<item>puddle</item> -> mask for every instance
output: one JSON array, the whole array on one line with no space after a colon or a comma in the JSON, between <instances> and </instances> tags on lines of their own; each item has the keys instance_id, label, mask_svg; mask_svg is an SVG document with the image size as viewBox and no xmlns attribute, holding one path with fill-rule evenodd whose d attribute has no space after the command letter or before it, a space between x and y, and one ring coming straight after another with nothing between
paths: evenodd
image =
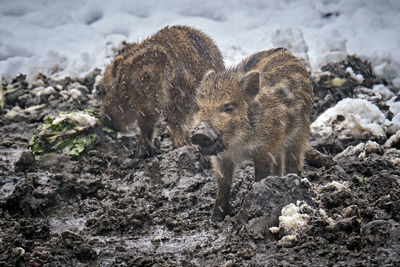
<instances>
[{"instance_id":1,"label":"puddle","mask_svg":"<svg viewBox=\"0 0 400 267\"><path fill-rule=\"evenodd\" d=\"M19 149L11 148L6 148L8 149L1 148L0 151L0 161L2 164L6 169L6 170L10 170L15 167L14 166L16 162L19 158L22 152L26 150L24 149L17 148Z\"/></svg>"},{"instance_id":2,"label":"puddle","mask_svg":"<svg viewBox=\"0 0 400 267\"><path fill-rule=\"evenodd\" d=\"M128 249L136 249L142 252L147 252L156 251L156 253L176 253L180 254L185 251L193 251L197 248L202 248L209 247L209 249L217 249L225 244L226 234L223 232L218 234L212 231L207 231L203 230L186 232L177 234L162 227L156 227L151 234L135 240L126 240L125 242Z\"/></svg>"},{"instance_id":3,"label":"puddle","mask_svg":"<svg viewBox=\"0 0 400 267\"><path fill-rule=\"evenodd\" d=\"M60 233L65 231L78 232L83 231L81 230L85 229L86 219L81 217L82 218L75 218L71 217L63 218L54 218L56 217L49 219L50 227L50 232L55 233Z\"/></svg>"},{"instance_id":4,"label":"puddle","mask_svg":"<svg viewBox=\"0 0 400 267\"><path fill-rule=\"evenodd\" d=\"M0 180L0 200L4 199L11 195L14 191L16 186L19 182L20 181L20 177L10 176L11 177L6 177Z\"/></svg>"}]
</instances>

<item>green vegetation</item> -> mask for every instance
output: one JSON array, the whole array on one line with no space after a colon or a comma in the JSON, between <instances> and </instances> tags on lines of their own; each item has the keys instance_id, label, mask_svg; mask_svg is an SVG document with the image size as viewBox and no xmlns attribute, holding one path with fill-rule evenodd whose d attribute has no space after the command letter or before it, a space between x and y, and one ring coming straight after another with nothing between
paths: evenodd
<instances>
[{"instance_id":1,"label":"green vegetation","mask_svg":"<svg viewBox=\"0 0 400 267\"><path fill-rule=\"evenodd\" d=\"M99 142L99 137L95 130L104 131L108 133L113 132L109 129L101 128L99 119L95 116L94 111L88 110L83 111L61 112L55 117L47 117L42 125L38 126L35 132L32 140L31 149L35 155L39 155L53 153L63 153L68 155L71 157L78 157L83 152L88 150Z\"/></svg>"}]
</instances>

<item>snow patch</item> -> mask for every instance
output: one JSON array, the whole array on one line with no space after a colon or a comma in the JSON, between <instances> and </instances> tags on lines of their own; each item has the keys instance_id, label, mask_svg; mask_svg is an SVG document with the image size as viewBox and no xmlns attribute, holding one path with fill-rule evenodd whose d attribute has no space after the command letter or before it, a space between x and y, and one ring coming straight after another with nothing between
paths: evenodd
<instances>
[{"instance_id":1,"label":"snow patch","mask_svg":"<svg viewBox=\"0 0 400 267\"><path fill-rule=\"evenodd\" d=\"M6 110L7 113L4 115L4 119L7 120L12 121L16 119L17 118L26 118L26 117L31 115L35 115L39 112L47 105L43 104L40 104L42 105L37 105L29 107L25 109L20 108L19 106L14 106L10 111Z\"/></svg>"},{"instance_id":2,"label":"snow patch","mask_svg":"<svg viewBox=\"0 0 400 267\"><path fill-rule=\"evenodd\" d=\"M65 231L79 232L86 228L85 223L86 225L86 218L82 217L80 218L76 218L67 215L67 217L61 218L52 218L49 220L50 230L51 233L61 233Z\"/></svg>"},{"instance_id":3,"label":"snow patch","mask_svg":"<svg viewBox=\"0 0 400 267\"><path fill-rule=\"evenodd\" d=\"M56 91L53 86L49 86L45 88L41 86L37 87L35 87L32 91L33 94L38 97L43 96L48 96L56 93Z\"/></svg>"},{"instance_id":4,"label":"snow patch","mask_svg":"<svg viewBox=\"0 0 400 267\"><path fill-rule=\"evenodd\" d=\"M325 210L321 208L318 210L318 214L327 222L330 227L333 227L335 225L336 221L328 216Z\"/></svg>"},{"instance_id":5,"label":"snow patch","mask_svg":"<svg viewBox=\"0 0 400 267\"><path fill-rule=\"evenodd\" d=\"M295 27L296 28L288 27L290 28L277 29L271 38L274 47L284 47L288 49L295 55L302 58L308 62L309 60L307 52L308 52L308 46L305 41L303 36L303 32L299 28Z\"/></svg>"},{"instance_id":6,"label":"snow patch","mask_svg":"<svg viewBox=\"0 0 400 267\"><path fill-rule=\"evenodd\" d=\"M300 233L306 229L310 220L310 215L314 216L318 213L313 208L303 201L297 201L296 204L291 203L283 207L281 212L281 216L279 216L279 227L270 227L269 231L274 234L278 234L280 232L285 235L275 244L279 247L288 247L292 245L297 242L299 233Z\"/></svg>"},{"instance_id":7,"label":"snow patch","mask_svg":"<svg viewBox=\"0 0 400 267\"><path fill-rule=\"evenodd\" d=\"M336 161L340 160L342 158L348 157L354 155L358 155L364 151L365 147L365 143L361 143L355 146L350 146L348 147L344 150L335 156L333 159Z\"/></svg>"},{"instance_id":8,"label":"snow patch","mask_svg":"<svg viewBox=\"0 0 400 267\"><path fill-rule=\"evenodd\" d=\"M296 241L297 243L297 235L287 235L285 236L284 236L275 244L279 247L287 247L292 246Z\"/></svg>"},{"instance_id":9,"label":"snow patch","mask_svg":"<svg viewBox=\"0 0 400 267\"><path fill-rule=\"evenodd\" d=\"M382 84L375 84L377 85L373 85L372 91L376 94L378 94L383 98L381 99L387 100L393 97L394 95L394 94L389 88Z\"/></svg>"},{"instance_id":10,"label":"snow patch","mask_svg":"<svg viewBox=\"0 0 400 267\"><path fill-rule=\"evenodd\" d=\"M340 182L334 181L327 183L317 189L322 190L332 189L332 188L336 191L340 191L349 189L349 182L347 181Z\"/></svg>"},{"instance_id":11,"label":"snow patch","mask_svg":"<svg viewBox=\"0 0 400 267\"><path fill-rule=\"evenodd\" d=\"M358 158L362 160L367 158L371 153L375 153L380 155L384 154L384 150L383 149L379 144L374 141L367 141L367 143L361 143L355 146L350 146L348 147L343 151L335 156L334 159L335 161L339 161L340 159L353 156L357 156Z\"/></svg>"},{"instance_id":12,"label":"snow patch","mask_svg":"<svg viewBox=\"0 0 400 267\"><path fill-rule=\"evenodd\" d=\"M397 144L400 144L400 130L399 130L394 134L387 140L386 141L384 145L383 146L387 148L394 147L396 143Z\"/></svg>"},{"instance_id":13,"label":"snow patch","mask_svg":"<svg viewBox=\"0 0 400 267\"><path fill-rule=\"evenodd\" d=\"M281 214L282 214L279 218L279 227L285 230L286 233L294 234L297 233L303 229L307 224L309 220L310 216L306 214L301 213L304 208L309 207L306 203L299 201L297 201L296 205L292 203L282 208Z\"/></svg>"},{"instance_id":14,"label":"snow patch","mask_svg":"<svg viewBox=\"0 0 400 267\"><path fill-rule=\"evenodd\" d=\"M69 113L62 113L57 116L52 123L53 125L59 124L63 121L67 119L72 119L72 120L77 122L81 127L93 127L97 124L99 120L95 117L88 114L84 112L73 112Z\"/></svg>"},{"instance_id":15,"label":"snow patch","mask_svg":"<svg viewBox=\"0 0 400 267\"><path fill-rule=\"evenodd\" d=\"M227 65L237 64L245 57L255 52L278 46L284 46L309 58L313 69L317 69L329 62L341 60L348 54L356 54L371 61L375 73L383 77L398 87L400 83L400 26L398 19L399 1L390 1L384 4L378 1L365 1L361 0L313 1L306 0L288 1L275 0L265 1L232 1L226 2L209 0L204 1L186 0L167 1L157 0L144 2L123 0L119 1L75 0L66 1L28 0L3 0L0 12L0 63L0 73L8 79L22 72L27 74L30 80L39 72L56 77L85 75L96 67L105 67L113 55L112 47L117 46L121 41L138 42L168 25L183 24L199 28L212 37L223 52Z\"/></svg>"},{"instance_id":16,"label":"snow patch","mask_svg":"<svg viewBox=\"0 0 400 267\"><path fill-rule=\"evenodd\" d=\"M346 70L347 74L348 72L352 78L357 81L358 84L362 84L362 83L364 80L364 78L362 74L358 74L354 73L353 69L351 67L347 67Z\"/></svg>"},{"instance_id":17,"label":"snow patch","mask_svg":"<svg viewBox=\"0 0 400 267\"><path fill-rule=\"evenodd\" d=\"M334 134L336 131L339 135L339 139L346 139L350 137L353 137L357 139L385 139L385 128L383 125L386 119L385 115L381 112L377 106L366 100L362 99L354 99L346 98L337 103L335 106L330 108L320 115L311 125L311 133L327 137Z\"/></svg>"}]
</instances>

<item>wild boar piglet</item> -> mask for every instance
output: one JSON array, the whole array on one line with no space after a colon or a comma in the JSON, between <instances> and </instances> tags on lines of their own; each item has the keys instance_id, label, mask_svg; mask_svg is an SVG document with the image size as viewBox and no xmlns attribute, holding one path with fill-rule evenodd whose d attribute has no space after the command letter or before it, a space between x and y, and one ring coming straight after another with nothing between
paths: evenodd
<instances>
[{"instance_id":1,"label":"wild boar piglet","mask_svg":"<svg viewBox=\"0 0 400 267\"><path fill-rule=\"evenodd\" d=\"M258 181L269 175L276 175L280 176L290 173L301 173L308 138L313 95L313 90L308 71L302 62L285 49L279 48L256 53L244 60L234 68L220 72L209 71L204 76L197 90L196 101L198 109L193 118L191 142L199 146L201 153L212 155L211 160L218 185L216 200L213 211L213 216L217 219L222 219L231 212L230 201L230 192L235 166L244 160L253 160L255 169L255 180Z\"/></svg>"},{"instance_id":2,"label":"wild boar piglet","mask_svg":"<svg viewBox=\"0 0 400 267\"><path fill-rule=\"evenodd\" d=\"M113 60L106 70L102 79L97 86L100 94L104 94L100 115L106 125L118 131L126 131L130 125L136 122L141 132L136 148L135 157L140 158L152 155L154 148L154 142L153 138L155 126L162 114L166 121L176 147L182 146L190 137L188 133L188 124L193 114L195 91L197 85L205 73L211 69L221 72L224 68L222 55L217 47L209 37L200 31L190 27L182 26L165 27L152 36L137 44L132 44Z\"/></svg>"}]
</instances>

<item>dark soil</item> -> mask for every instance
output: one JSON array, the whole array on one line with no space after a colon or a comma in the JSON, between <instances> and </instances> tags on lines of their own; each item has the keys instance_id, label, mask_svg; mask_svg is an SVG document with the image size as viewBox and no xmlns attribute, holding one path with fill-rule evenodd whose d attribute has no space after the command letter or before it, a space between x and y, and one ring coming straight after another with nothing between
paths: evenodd
<instances>
[{"instance_id":1,"label":"dark soil","mask_svg":"<svg viewBox=\"0 0 400 267\"><path fill-rule=\"evenodd\" d=\"M17 77L7 86L18 90L6 95L6 110L0 114L0 266L400 266L400 152L397 141L392 147L382 146L377 150L369 150L364 147L349 149L332 159L339 151L322 146L318 148L325 156L316 151L306 162L302 176L269 177L255 184L253 164L245 163L237 170L232 193L233 215L220 222L210 221L216 186L211 170L202 170L197 149L187 146L172 150L172 141L167 131L163 129L156 139L159 145L156 155L139 162L133 159L136 140L136 134L115 139L105 136L100 143L77 159L72 159L60 154L44 156L35 159L29 150L29 143L36 128L46 115L62 111L90 108L96 110L100 107L92 91L97 70L83 80L67 78L57 82L40 75L31 83L26 82L24 76ZM302 212L310 217L307 225L293 234L281 228L274 235L268 228L278 226L282 208L290 203L297 204L307 202L307 209ZM344 96L331 94L327 99L329 89L319 80L315 80L316 99L314 118ZM333 77L344 75L339 63L325 67ZM368 87L380 80L367 71L363 72ZM352 92L355 86L348 82L344 92ZM288 241L284 237L289 233L296 237ZM359 65L364 63L353 60L346 63ZM360 144L361 140L354 140L353 145ZM343 150L350 144L343 144Z\"/></svg>"}]
</instances>

